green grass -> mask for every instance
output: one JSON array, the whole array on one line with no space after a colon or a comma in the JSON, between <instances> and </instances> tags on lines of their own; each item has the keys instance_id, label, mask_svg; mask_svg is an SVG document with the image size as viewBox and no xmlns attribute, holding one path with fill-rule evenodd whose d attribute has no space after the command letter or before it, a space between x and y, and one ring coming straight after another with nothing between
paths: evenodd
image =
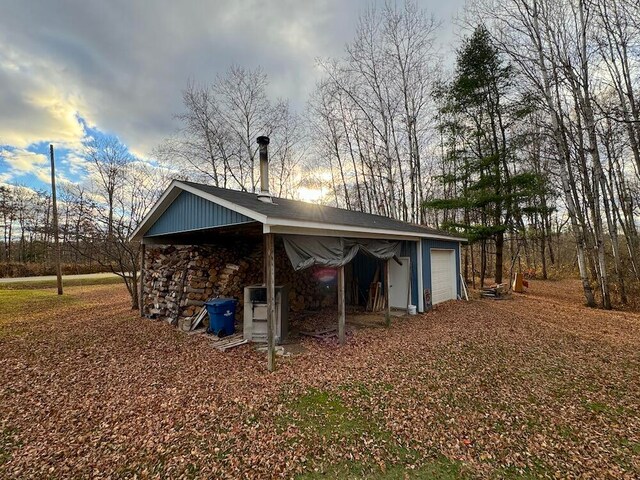
<instances>
[{"instance_id":1,"label":"green grass","mask_svg":"<svg viewBox=\"0 0 640 480\"><path fill-rule=\"evenodd\" d=\"M0 290L0 339L7 336L21 336L29 332L28 320L32 318L31 314L50 310L54 306L73 304L79 302L80 298L76 295L68 295L58 296L56 291L51 289L44 289L40 290Z\"/></svg>"},{"instance_id":2,"label":"green grass","mask_svg":"<svg viewBox=\"0 0 640 480\"><path fill-rule=\"evenodd\" d=\"M601 414L611 418L618 418L624 415L624 408L619 406L613 407L609 405L605 404L601 402L589 402L584 402L584 407L589 411L595 414Z\"/></svg>"},{"instance_id":3,"label":"green grass","mask_svg":"<svg viewBox=\"0 0 640 480\"><path fill-rule=\"evenodd\" d=\"M307 465L309 471L297 477L301 480L328 478L355 479L403 479L408 478L444 480L465 478L462 465L438 454L429 459L421 459L418 453L397 443L390 432L381 427L375 418L356 408L346 405L338 393L314 389L289 402L290 415L283 415L280 422L280 427L293 426L303 431L306 437L319 444L328 441L332 443L337 442L346 445L359 442L365 437L375 444L383 446L383 450L392 458L396 459L394 464L387 460L384 467L374 462L358 461L343 462L328 465L322 464ZM371 396L371 392L362 384L351 385L337 389L357 391L363 398Z\"/></svg>"},{"instance_id":4,"label":"green grass","mask_svg":"<svg viewBox=\"0 0 640 480\"><path fill-rule=\"evenodd\" d=\"M312 390L310 392L300 397L290 407L296 412L295 421L296 426L311 433L325 437L337 436L342 437L349 437L360 436L372 427L359 415L347 409L338 395L326 391Z\"/></svg>"},{"instance_id":5,"label":"green grass","mask_svg":"<svg viewBox=\"0 0 640 480\"><path fill-rule=\"evenodd\" d=\"M46 289L40 289L36 290L0 290L0 324L13 320L17 316L21 316L30 311L41 311L50 309L54 305L67 304L75 302L79 300L77 296L66 295L58 296L56 290Z\"/></svg>"},{"instance_id":6,"label":"green grass","mask_svg":"<svg viewBox=\"0 0 640 480\"><path fill-rule=\"evenodd\" d=\"M550 478L550 473L546 467L544 466L542 462L536 460L533 467L518 468L510 467L499 469L494 473L493 478L501 480L534 480L542 478Z\"/></svg>"},{"instance_id":7,"label":"green grass","mask_svg":"<svg viewBox=\"0 0 640 480\"><path fill-rule=\"evenodd\" d=\"M19 446L19 445L15 438L15 431L9 428L5 428L0 431L0 465L2 465L10 460L12 455L12 450Z\"/></svg>"},{"instance_id":8,"label":"green grass","mask_svg":"<svg viewBox=\"0 0 640 480\"><path fill-rule=\"evenodd\" d=\"M634 442L627 439L624 439L620 442L622 446L627 448L633 455L640 455L640 442Z\"/></svg>"},{"instance_id":9,"label":"green grass","mask_svg":"<svg viewBox=\"0 0 640 480\"><path fill-rule=\"evenodd\" d=\"M306 473L296 477L299 480L330 479L338 479L353 480L360 479L383 480L425 479L436 480L454 480L466 478L462 470L462 465L458 462L454 462L444 457L440 457L420 467L414 469L410 469L400 465L395 465L383 470L379 466L374 469L360 462L347 462L331 466L323 471Z\"/></svg>"},{"instance_id":10,"label":"green grass","mask_svg":"<svg viewBox=\"0 0 640 480\"><path fill-rule=\"evenodd\" d=\"M57 288L56 280L34 280L32 281L16 282L0 283L0 291L11 290L23 290L46 289ZM113 277L89 278L79 278L63 280L63 287L82 286L119 284L124 281L119 277L115 276Z\"/></svg>"}]
</instances>

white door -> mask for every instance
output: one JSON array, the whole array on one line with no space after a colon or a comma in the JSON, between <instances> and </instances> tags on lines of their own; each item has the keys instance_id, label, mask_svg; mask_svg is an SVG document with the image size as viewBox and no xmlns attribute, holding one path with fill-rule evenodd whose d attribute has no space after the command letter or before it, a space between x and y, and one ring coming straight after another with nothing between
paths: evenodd
<instances>
[{"instance_id":1,"label":"white door","mask_svg":"<svg viewBox=\"0 0 640 480\"><path fill-rule=\"evenodd\" d=\"M433 305L452 299L457 299L455 256L454 250L441 250L431 249L431 279L432 289L431 296Z\"/></svg>"},{"instance_id":2,"label":"white door","mask_svg":"<svg viewBox=\"0 0 640 480\"><path fill-rule=\"evenodd\" d=\"M407 309L410 284L410 257L399 257L399 258L403 265L399 265L394 259L389 260L389 278L390 282L389 289L389 303L392 308Z\"/></svg>"}]
</instances>

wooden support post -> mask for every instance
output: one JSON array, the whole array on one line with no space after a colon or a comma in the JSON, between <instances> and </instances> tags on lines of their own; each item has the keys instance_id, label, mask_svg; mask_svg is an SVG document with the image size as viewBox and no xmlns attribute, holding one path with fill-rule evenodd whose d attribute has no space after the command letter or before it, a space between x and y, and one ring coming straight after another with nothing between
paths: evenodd
<instances>
[{"instance_id":1,"label":"wooden support post","mask_svg":"<svg viewBox=\"0 0 640 480\"><path fill-rule=\"evenodd\" d=\"M338 269L337 283L338 305L338 332L339 340L340 344L345 345L345 319L346 315L345 308L345 267L341 265Z\"/></svg>"},{"instance_id":2,"label":"wooden support post","mask_svg":"<svg viewBox=\"0 0 640 480\"><path fill-rule=\"evenodd\" d=\"M275 284L274 235L273 233L266 233L265 238L266 277L265 281L267 293L267 340L268 344L267 355L267 368L272 373L275 369Z\"/></svg>"},{"instance_id":3,"label":"wooden support post","mask_svg":"<svg viewBox=\"0 0 640 480\"><path fill-rule=\"evenodd\" d=\"M391 318L390 310L389 291L390 282L389 269L389 265L390 259L386 259L384 266L384 289L385 311L385 321L388 328L391 324Z\"/></svg>"},{"instance_id":4,"label":"wooden support post","mask_svg":"<svg viewBox=\"0 0 640 480\"><path fill-rule=\"evenodd\" d=\"M143 242L141 245L141 260L140 265L139 284L139 309L140 315L142 318L144 311L144 292L145 270L145 262L146 246Z\"/></svg>"},{"instance_id":5,"label":"wooden support post","mask_svg":"<svg viewBox=\"0 0 640 480\"><path fill-rule=\"evenodd\" d=\"M267 253L267 236L265 233L263 236L263 250L262 273L263 283L266 287L267 281L267 260L268 262Z\"/></svg>"}]
</instances>

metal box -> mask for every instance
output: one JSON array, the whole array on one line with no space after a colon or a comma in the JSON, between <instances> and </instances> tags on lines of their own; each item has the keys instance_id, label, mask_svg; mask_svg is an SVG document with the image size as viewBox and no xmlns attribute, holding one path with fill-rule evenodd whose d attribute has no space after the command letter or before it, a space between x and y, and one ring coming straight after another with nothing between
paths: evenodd
<instances>
[{"instance_id":1,"label":"metal box","mask_svg":"<svg viewBox=\"0 0 640 480\"><path fill-rule=\"evenodd\" d=\"M267 343L267 298L265 285L251 285L244 288L244 318L243 333L244 339L255 342ZM288 333L288 315L289 311L288 290L288 286L275 286L275 343L279 344L286 340Z\"/></svg>"}]
</instances>

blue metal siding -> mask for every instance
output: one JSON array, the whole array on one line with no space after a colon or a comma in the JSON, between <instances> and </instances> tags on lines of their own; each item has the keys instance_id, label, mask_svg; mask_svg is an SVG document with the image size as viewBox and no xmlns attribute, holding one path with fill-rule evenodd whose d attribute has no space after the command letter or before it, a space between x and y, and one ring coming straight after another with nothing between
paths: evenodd
<instances>
[{"instance_id":1,"label":"blue metal siding","mask_svg":"<svg viewBox=\"0 0 640 480\"><path fill-rule=\"evenodd\" d=\"M423 271L423 288L432 290L431 275L431 249L452 249L455 251L456 261L456 275L457 295L461 296L460 273L460 246L459 242L435 240L428 239L422 239Z\"/></svg>"},{"instance_id":2,"label":"blue metal siding","mask_svg":"<svg viewBox=\"0 0 640 480\"><path fill-rule=\"evenodd\" d=\"M188 231L234 224L253 222L250 218L191 193L183 190L167 209L146 233L144 237Z\"/></svg>"}]
</instances>

